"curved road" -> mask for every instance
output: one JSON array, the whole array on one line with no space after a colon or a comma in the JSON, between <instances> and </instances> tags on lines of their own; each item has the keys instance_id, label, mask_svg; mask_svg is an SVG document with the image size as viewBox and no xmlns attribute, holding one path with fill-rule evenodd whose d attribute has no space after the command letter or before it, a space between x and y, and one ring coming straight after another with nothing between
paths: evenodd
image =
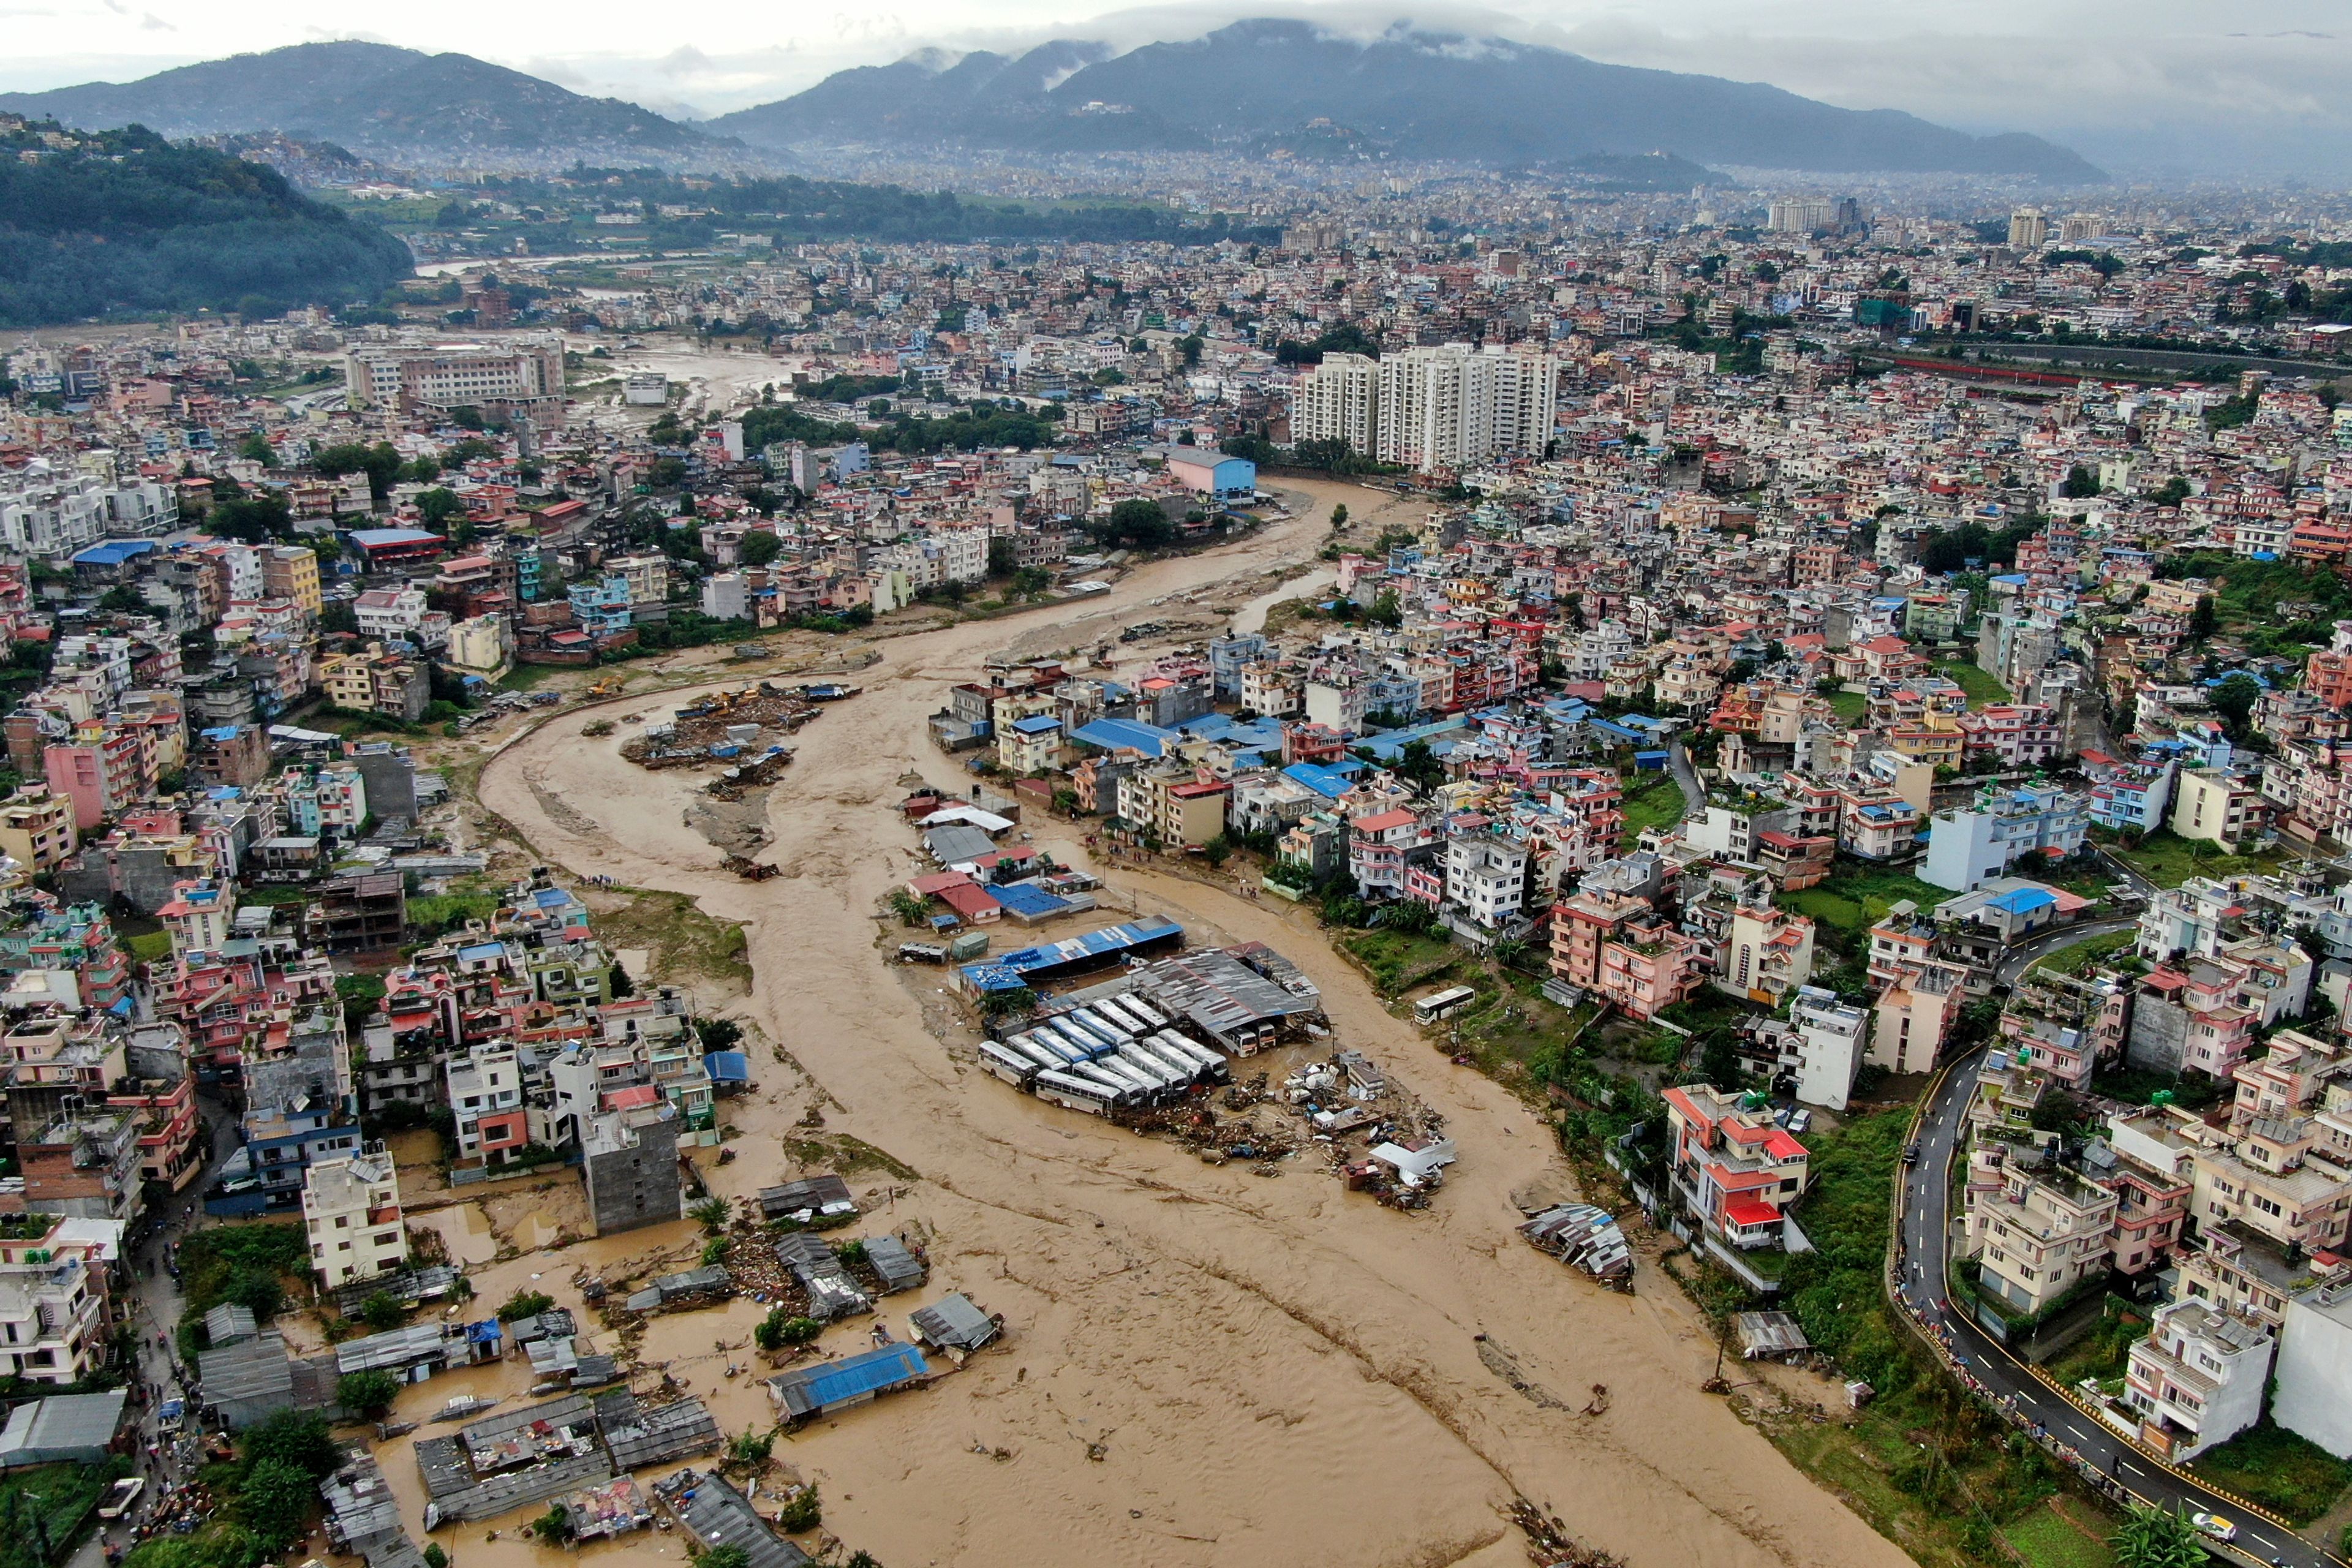
<instances>
[{"instance_id":1,"label":"curved road","mask_svg":"<svg viewBox=\"0 0 2352 1568\"><path fill-rule=\"evenodd\" d=\"M1953 1060L1934 1086L1921 1113L1918 1163L1906 1174L1900 1226L1904 1247L1900 1294L1916 1320L1938 1331L1955 1358L1994 1395L2008 1395L2020 1411L2144 1500L2169 1509L2212 1511L2238 1522L2236 1545L2248 1562L2289 1563L2297 1568L2333 1568L2334 1559L2319 1548L2222 1497L2167 1470L2130 1442L2052 1390L1949 1300L1947 1284L1951 1247L1959 1228L1948 1197L1952 1168L1960 1152L1965 1117L1985 1047ZM2126 928L2130 921L2109 921L2068 929L2002 963L1999 978L2009 984L2034 960L2106 931Z\"/></svg>"}]
</instances>

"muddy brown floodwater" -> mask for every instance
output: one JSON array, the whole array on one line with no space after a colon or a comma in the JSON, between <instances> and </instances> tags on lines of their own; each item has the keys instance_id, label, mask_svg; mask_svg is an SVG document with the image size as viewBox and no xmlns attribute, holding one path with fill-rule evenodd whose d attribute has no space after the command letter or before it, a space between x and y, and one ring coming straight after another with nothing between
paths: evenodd
<instances>
[{"instance_id":1,"label":"muddy brown floodwater","mask_svg":"<svg viewBox=\"0 0 2352 1568\"><path fill-rule=\"evenodd\" d=\"M1178 878L1103 867L1118 892L1199 926L1276 943L1320 984L1339 1043L1363 1049L1447 1118L1462 1158L1430 1211L1403 1215L1351 1194L1308 1160L1270 1180L1024 1097L960 1060L972 1037L940 996L884 963L873 911L916 862L893 805L909 772L946 781L956 767L929 746L923 719L993 650L1090 647L1110 629L1185 607L1262 599L1268 570L1311 560L1333 501L1348 501L1362 538L1418 513L1418 505L1346 485L1297 485L1313 510L1220 552L1143 567L1106 597L1054 613L877 641L885 662L857 677L866 691L799 733L797 760L770 795L771 858L789 874L760 885L724 877L718 850L681 820L696 775L644 773L562 720L512 742L482 774L482 799L569 869L696 895L706 912L746 923L755 986L734 1008L760 1030L754 1094L730 1103L740 1158L709 1173L719 1191L742 1195L796 1172L782 1145L807 1110L919 1173L907 1183L869 1168L851 1178L860 1192L896 1188L867 1231L919 1222L931 1232L931 1284L882 1303L898 1332L908 1308L958 1289L1006 1318L1008 1339L931 1388L845 1413L778 1444L778 1456L823 1486L826 1527L892 1568L1219 1564L1519 1565L1526 1549L1502 1511L1519 1494L1634 1564L1898 1564L1906 1559L1698 1386L1715 1347L1672 1283L1646 1271L1633 1298L1604 1292L1520 1241L1513 1191L1571 1181L1543 1121L1492 1081L1451 1066L1331 953L1307 919ZM723 1373L762 1310L745 1303L656 1320L644 1349L714 1401L729 1431L769 1421L759 1384ZM476 1268L479 1293L494 1302L526 1280L568 1302L580 1269L697 1243L684 1224ZM539 1556L506 1520L443 1533L467 1568L520 1564ZM423 1500L405 1451L383 1456L415 1530ZM407 1392L402 1413L431 1410L467 1386L448 1377ZM829 1349L864 1349L862 1320L829 1331ZM675 706L672 693L610 704L611 715ZM1083 864L1066 828L1032 829ZM1602 1415L1580 1415L1594 1383L1612 1391ZM510 1373L461 1374L515 1394Z\"/></svg>"}]
</instances>

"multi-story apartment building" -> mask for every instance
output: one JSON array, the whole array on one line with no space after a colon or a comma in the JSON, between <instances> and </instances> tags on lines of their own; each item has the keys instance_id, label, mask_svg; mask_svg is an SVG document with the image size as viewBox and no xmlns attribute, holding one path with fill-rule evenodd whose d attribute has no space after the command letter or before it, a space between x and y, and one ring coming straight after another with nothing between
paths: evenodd
<instances>
[{"instance_id":1,"label":"multi-story apartment building","mask_svg":"<svg viewBox=\"0 0 2352 1568\"><path fill-rule=\"evenodd\" d=\"M2123 1401L2140 1416L2139 1441L2174 1463L2184 1463L2259 1422L2276 1342L2270 1327L2189 1300L2174 1300L2156 1310L2148 1335L2130 1347Z\"/></svg>"},{"instance_id":2,"label":"multi-story apartment building","mask_svg":"<svg viewBox=\"0 0 2352 1568\"><path fill-rule=\"evenodd\" d=\"M99 1371L105 1364L111 1331L104 1258L121 1248L121 1225L35 1211L0 1216L0 1374L47 1384L70 1384Z\"/></svg>"},{"instance_id":3,"label":"multi-story apartment building","mask_svg":"<svg viewBox=\"0 0 2352 1568\"><path fill-rule=\"evenodd\" d=\"M1290 411L1293 441L1340 441L1355 453L1370 455L1376 450L1380 429L1378 415L1382 378L1380 362L1358 353L1332 353L1299 379Z\"/></svg>"},{"instance_id":4,"label":"multi-story apartment building","mask_svg":"<svg viewBox=\"0 0 2352 1568\"><path fill-rule=\"evenodd\" d=\"M409 1253L393 1158L380 1149L314 1162L307 1170L302 1194L302 1209L312 1267L330 1290L394 1273L404 1266Z\"/></svg>"},{"instance_id":5,"label":"multi-story apartment building","mask_svg":"<svg viewBox=\"0 0 2352 1568\"><path fill-rule=\"evenodd\" d=\"M2021 1169L2006 1162L2011 1145L1990 1141L1972 1149L1967 1248L1979 1263L1979 1287L2022 1316L2041 1312L2085 1281L2103 1276L2107 1267L2117 1199L2114 1193L2059 1166ZM1989 1165L1999 1184L1980 1192L1977 1166Z\"/></svg>"},{"instance_id":6,"label":"multi-story apartment building","mask_svg":"<svg viewBox=\"0 0 2352 1568\"><path fill-rule=\"evenodd\" d=\"M2087 832L2088 816L2083 797L2054 784L1987 788L1979 794L1973 808L1939 813L1932 819L1930 843L1921 879L1937 886L1967 892L1989 879L2007 874L2011 867L2031 856L2061 860L2080 853Z\"/></svg>"},{"instance_id":7,"label":"multi-story apartment building","mask_svg":"<svg viewBox=\"0 0 2352 1568\"><path fill-rule=\"evenodd\" d=\"M1409 349L1381 360L1376 421L1376 455L1382 460L1422 469L1461 469L1504 451L1542 453L1549 441L1557 409L1558 362L1549 355L1521 353L1493 345L1480 351L1459 343Z\"/></svg>"},{"instance_id":8,"label":"multi-story apartment building","mask_svg":"<svg viewBox=\"0 0 2352 1568\"><path fill-rule=\"evenodd\" d=\"M1664 1090L1670 1138L1669 1159L1675 1209L1688 1216L1709 1252L1762 1290L1778 1289L1778 1271L1769 1269L1769 1257L1786 1247L1788 1208L1803 1194L1810 1178L1810 1155L1803 1144L1763 1112L1743 1109L1740 1099L1702 1083Z\"/></svg>"},{"instance_id":9,"label":"multi-story apartment building","mask_svg":"<svg viewBox=\"0 0 2352 1568\"><path fill-rule=\"evenodd\" d=\"M405 414L426 412L446 415L461 407L476 408L487 416L560 418L564 402L564 369L560 338L527 338L507 343L463 343L358 346L348 352L345 363L346 390L352 408L391 407Z\"/></svg>"},{"instance_id":10,"label":"multi-story apartment building","mask_svg":"<svg viewBox=\"0 0 2352 1568\"><path fill-rule=\"evenodd\" d=\"M460 1158L499 1166L519 1153L530 1141L530 1119L524 1104L520 1072L512 1046L488 1044L473 1046L464 1056L452 1055L446 1063L447 1102L455 1119Z\"/></svg>"}]
</instances>

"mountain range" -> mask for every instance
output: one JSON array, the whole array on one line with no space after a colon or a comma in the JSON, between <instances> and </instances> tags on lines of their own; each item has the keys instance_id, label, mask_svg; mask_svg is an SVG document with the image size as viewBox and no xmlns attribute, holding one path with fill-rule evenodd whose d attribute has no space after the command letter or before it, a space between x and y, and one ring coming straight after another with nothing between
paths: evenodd
<instances>
[{"instance_id":1,"label":"mountain range","mask_svg":"<svg viewBox=\"0 0 2352 1568\"><path fill-rule=\"evenodd\" d=\"M586 97L531 76L457 53L430 54L376 43L348 41L307 44L178 68L126 84L92 83L37 93L0 94L0 110L94 131L137 123L173 138L273 131L393 159L418 156L486 168L558 166L581 158L670 165L725 161L709 134L623 100Z\"/></svg>"},{"instance_id":2,"label":"mountain range","mask_svg":"<svg viewBox=\"0 0 2352 1568\"><path fill-rule=\"evenodd\" d=\"M137 121L173 137L270 131L338 143L372 155L488 167L545 167L579 159L678 168L790 164L800 149L850 146L1065 153L1227 151L1247 156L1294 144L1314 155L1524 166L1657 153L1696 163L1833 173L1938 172L2026 176L2073 184L2105 177L2074 153L2028 134L1973 136L1897 111L1837 109L1764 84L1604 64L1555 48L1399 27L1369 41L1342 37L1295 20L1239 21L1191 42L1150 44L1121 54L1103 43L1060 40L1015 55L922 51L888 65L844 70L793 96L689 126L620 100L591 98L473 58L356 42L310 44L181 68L136 81L0 95L0 109L96 130ZM1344 148L1314 130L1322 120L1347 132Z\"/></svg>"},{"instance_id":3,"label":"mountain range","mask_svg":"<svg viewBox=\"0 0 2352 1568\"><path fill-rule=\"evenodd\" d=\"M1704 163L1831 172L1906 171L2023 175L2075 184L2105 178L2079 155L2028 134L1975 137L1896 111L1841 110L1763 84L1604 64L1555 48L1399 27L1368 42L1332 35L1302 21L1240 21L1191 42L1150 44L1119 55L1097 45L1057 41L1013 58L983 52L951 59L923 52L888 66L845 70L793 97L716 118L708 128L769 148L848 144L955 145L1040 151L1181 150L1247 145L1322 118L1353 129L1399 158L1510 164L1661 151Z\"/></svg>"}]
</instances>

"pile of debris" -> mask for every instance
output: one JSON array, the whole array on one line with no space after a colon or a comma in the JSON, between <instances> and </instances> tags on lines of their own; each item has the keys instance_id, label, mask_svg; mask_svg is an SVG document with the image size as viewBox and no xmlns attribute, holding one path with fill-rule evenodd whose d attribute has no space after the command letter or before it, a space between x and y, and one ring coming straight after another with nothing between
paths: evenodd
<instances>
[{"instance_id":1,"label":"pile of debris","mask_svg":"<svg viewBox=\"0 0 2352 1568\"><path fill-rule=\"evenodd\" d=\"M1514 1500L1509 1511L1511 1520L1529 1538L1528 1560L1539 1568L1623 1568L1622 1561L1611 1553L1581 1543L1570 1534L1564 1522L1556 1516L1547 1516L1531 1502L1521 1497Z\"/></svg>"},{"instance_id":2,"label":"pile of debris","mask_svg":"<svg viewBox=\"0 0 2352 1568\"><path fill-rule=\"evenodd\" d=\"M1571 1265L1583 1269L1612 1288L1631 1294L1633 1260L1629 1244L1613 1214L1590 1204L1570 1203L1552 1207L1532 1216L1518 1228L1531 1244Z\"/></svg>"},{"instance_id":3,"label":"pile of debris","mask_svg":"<svg viewBox=\"0 0 2352 1568\"><path fill-rule=\"evenodd\" d=\"M713 761L729 762L741 757L768 731L793 732L820 713L822 700L838 700L839 689L826 688L826 698L815 698L813 688L787 688L763 681L752 686L714 693L675 710L671 720L649 723L620 749L625 759L653 770ZM772 748L761 763L780 753Z\"/></svg>"}]
</instances>

